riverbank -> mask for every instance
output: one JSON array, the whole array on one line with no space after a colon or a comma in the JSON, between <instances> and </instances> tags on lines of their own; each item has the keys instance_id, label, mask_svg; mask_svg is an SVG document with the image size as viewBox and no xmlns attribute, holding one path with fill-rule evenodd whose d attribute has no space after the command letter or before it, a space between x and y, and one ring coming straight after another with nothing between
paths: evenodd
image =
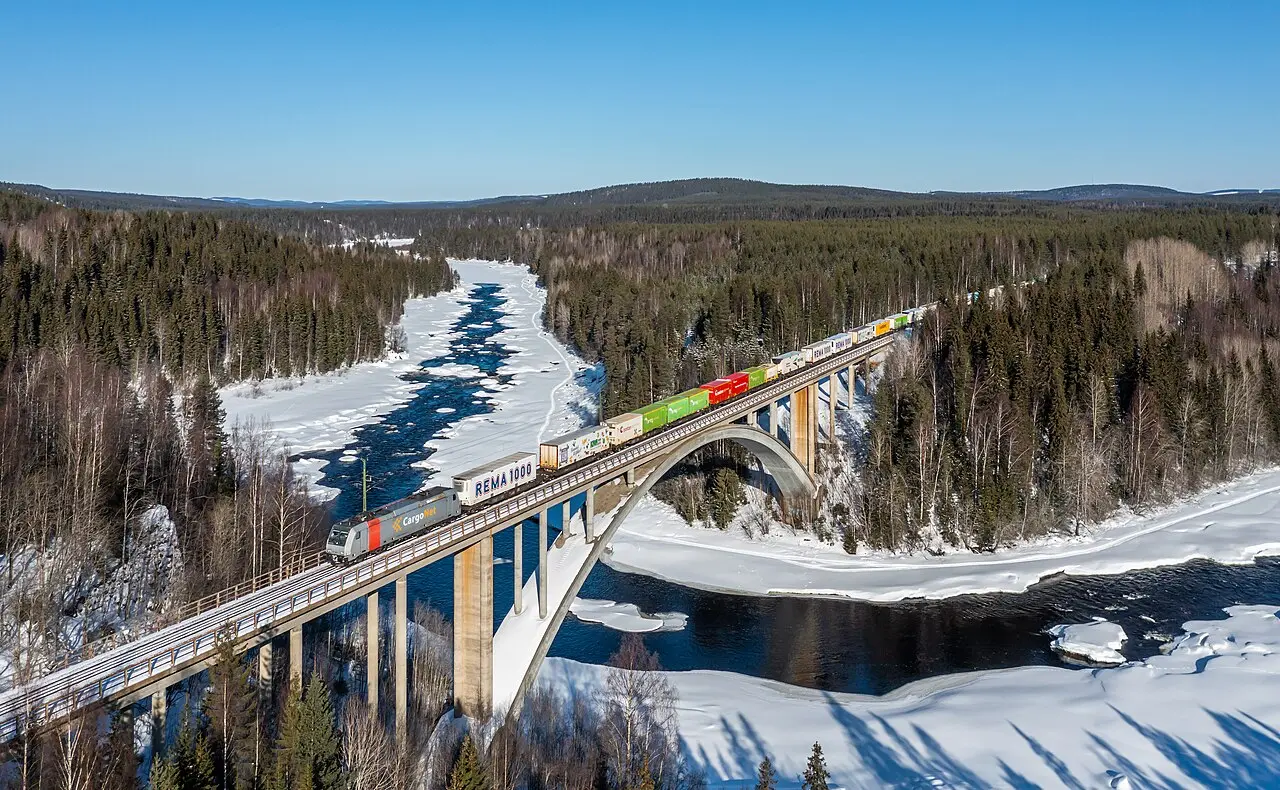
<instances>
[{"instance_id":1,"label":"riverbank","mask_svg":"<svg viewBox=\"0 0 1280 790\"><path fill-rule=\"evenodd\" d=\"M1271 787L1280 781L1280 630L1275 606L1229 607L1226 620L1189 621L1169 653L1117 668L1090 671L1032 667L944 676L915 682L882 697L815 691L722 671L665 672L679 695L677 710L686 759L707 775L710 787L738 788L753 781L757 764L767 754L782 778L781 788L795 788L814 740L822 743L834 785L850 788L911 787ZM554 658L545 661L539 681L566 695L599 694L608 669Z\"/></svg>"},{"instance_id":2,"label":"riverbank","mask_svg":"<svg viewBox=\"0 0 1280 790\"><path fill-rule=\"evenodd\" d=\"M956 553L943 556L875 554L847 555L840 547L819 543L808 534L776 529L763 538L751 539L740 533L688 526L671 507L650 497L640 504L616 533L604 561L615 570L648 575L704 590L752 595L824 597L886 602L917 598L937 599L971 593L1020 592L1054 574L1103 575L1183 563L1199 557L1225 563L1247 563L1260 556L1280 554L1280 469L1272 468L1214 488L1147 515L1127 513L1090 527L1079 537L1056 537L989 554Z\"/></svg>"}]
</instances>

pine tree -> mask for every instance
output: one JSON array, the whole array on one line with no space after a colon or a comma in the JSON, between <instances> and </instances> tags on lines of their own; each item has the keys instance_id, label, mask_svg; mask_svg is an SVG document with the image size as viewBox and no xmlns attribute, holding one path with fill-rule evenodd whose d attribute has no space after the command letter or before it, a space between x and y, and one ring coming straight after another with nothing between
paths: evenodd
<instances>
[{"instance_id":1,"label":"pine tree","mask_svg":"<svg viewBox=\"0 0 1280 790\"><path fill-rule=\"evenodd\" d=\"M213 750L210 743L210 736L206 733L198 735L191 757L191 772L184 777L184 787L188 790L214 790L219 786Z\"/></svg>"},{"instance_id":2,"label":"pine tree","mask_svg":"<svg viewBox=\"0 0 1280 790\"><path fill-rule=\"evenodd\" d=\"M470 734L464 736L459 753L450 772L447 790L487 790L491 787L488 774L481 762L476 746Z\"/></svg>"},{"instance_id":3,"label":"pine tree","mask_svg":"<svg viewBox=\"0 0 1280 790\"><path fill-rule=\"evenodd\" d=\"M816 741L803 776L802 789L807 790L828 790L828 781L829 777L820 745Z\"/></svg>"},{"instance_id":4,"label":"pine tree","mask_svg":"<svg viewBox=\"0 0 1280 790\"><path fill-rule=\"evenodd\" d=\"M760 763L758 771L758 780L756 786L756 790L776 790L777 786L777 775L767 754Z\"/></svg>"},{"instance_id":5,"label":"pine tree","mask_svg":"<svg viewBox=\"0 0 1280 790\"><path fill-rule=\"evenodd\" d=\"M276 790L334 790L344 786L345 781L340 764L340 743L334 720L333 708L326 688L318 678L313 677L303 694L292 690L284 711L280 734L276 748L276 763L270 786Z\"/></svg>"},{"instance_id":6,"label":"pine tree","mask_svg":"<svg viewBox=\"0 0 1280 790\"><path fill-rule=\"evenodd\" d=\"M655 781L650 769L647 757L642 764L634 785L632 785L631 790L657 790Z\"/></svg>"}]
</instances>

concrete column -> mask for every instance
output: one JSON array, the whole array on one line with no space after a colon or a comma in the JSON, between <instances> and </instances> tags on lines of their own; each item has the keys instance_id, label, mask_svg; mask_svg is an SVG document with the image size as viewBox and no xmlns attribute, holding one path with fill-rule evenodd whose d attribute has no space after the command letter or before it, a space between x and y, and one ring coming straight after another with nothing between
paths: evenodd
<instances>
[{"instance_id":1,"label":"concrete column","mask_svg":"<svg viewBox=\"0 0 1280 790\"><path fill-rule=\"evenodd\" d=\"M851 410L854 403L855 392L856 370L856 366L852 364L847 368L846 375L846 410Z\"/></svg>"},{"instance_id":2,"label":"concrete column","mask_svg":"<svg viewBox=\"0 0 1280 790\"><path fill-rule=\"evenodd\" d=\"M260 706L265 706L269 707L273 697L273 642L269 639L258 648L257 680Z\"/></svg>"},{"instance_id":3,"label":"concrete column","mask_svg":"<svg viewBox=\"0 0 1280 790\"><path fill-rule=\"evenodd\" d=\"M636 483L636 477L635 468L633 467L626 470L625 476L626 486L634 486Z\"/></svg>"},{"instance_id":4,"label":"concrete column","mask_svg":"<svg viewBox=\"0 0 1280 790\"><path fill-rule=\"evenodd\" d=\"M773 437L777 438L779 434L778 417L779 412L778 401L775 400L770 402L768 419L769 419L770 432Z\"/></svg>"},{"instance_id":5,"label":"concrete column","mask_svg":"<svg viewBox=\"0 0 1280 790\"><path fill-rule=\"evenodd\" d=\"M584 530L586 542L591 543L594 539L593 531L594 511L594 486L590 486L585 493L584 516Z\"/></svg>"},{"instance_id":6,"label":"concrete column","mask_svg":"<svg viewBox=\"0 0 1280 790\"><path fill-rule=\"evenodd\" d=\"M572 518L571 503L571 499L565 501L562 505L562 526L561 530L564 535L567 536L572 534L571 529Z\"/></svg>"},{"instance_id":7,"label":"concrete column","mask_svg":"<svg viewBox=\"0 0 1280 790\"><path fill-rule=\"evenodd\" d=\"M367 679L367 701L371 716L376 720L378 718L380 675L379 624L379 593L375 590L366 596L366 621L367 655L366 667Z\"/></svg>"},{"instance_id":8,"label":"concrete column","mask_svg":"<svg viewBox=\"0 0 1280 790\"><path fill-rule=\"evenodd\" d=\"M407 680L408 668L407 656L408 652L407 637L407 576L400 576L395 583L395 597L394 618L395 628L394 663L395 685L395 729L397 738L403 742L407 735Z\"/></svg>"},{"instance_id":9,"label":"concrete column","mask_svg":"<svg viewBox=\"0 0 1280 790\"><path fill-rule=\"evenodd\" d=\"M152 754L157 755L162 755L165 749L167 724L167 687L153 693L151 697L152 745Z\"/></svg>"},{"instance_id":10,"label":"concrete column","mask_svg":"<svg viewBox=\"0 0 1280 790\"><path fill-rule=\"evenodd\" d=\"M524 599L523 592L522 543L523 521L516 523L514 530L514 551L513 555L514 595L514 611L516 615L522 614Z\"/></svg>"},{"instance_id":11,"label":"concrete column","mask_svg":"<svg viewBox=\"0 0 1280 790\"><path fill-rule=\"evenodd\" d=\"M548 607L547 594L547 520L548 512L544 510L539 513L539 559L537 573L537 582L539 615L539 619L546 619Z\"/></svg>"},{"instance_id":12,"label":"concrete column","mask_svg":"<svg viewBox=\"0 0 1280 790\"><path fill-rule=\"evenodd\" d=\"M492 706L493 682L493 545L491 536L485 536L481 541L454 556L454 711L482 722L490 717Z\"/></svg>"},{"instance_id":13,"label":"concrete column","mask_svg":"<svg viewBox=\"0 0 1280 790\"><path fill-rule=\"evenodd\" d=\"M816 430L815 422L817 411L817 383L806 386L791 395L790 448L797 459L812 474L814 469Z\"/></svg>"},{"instance_id":14,"label":"concrete column","mask_svg":"<svg viewBox=\"0 0 1280 790\"><path fill-rule=\"evenodd\" d=\"M300 623L290 630L289 637L290 681L292 688L300 691L302 687L303 675L303 625Z\"/></svg>"},{"instance_id":15,"label":"concrete column","mask_svg":"<svg viewBox=\"0 0 1280 790\"><path fill-rule=\"evenodd\" d=\"M828 437L831 442L835 442L835 427L836 407L838 383L838 375L834 371L828 379Z\"/></svg>"}]
</instances>

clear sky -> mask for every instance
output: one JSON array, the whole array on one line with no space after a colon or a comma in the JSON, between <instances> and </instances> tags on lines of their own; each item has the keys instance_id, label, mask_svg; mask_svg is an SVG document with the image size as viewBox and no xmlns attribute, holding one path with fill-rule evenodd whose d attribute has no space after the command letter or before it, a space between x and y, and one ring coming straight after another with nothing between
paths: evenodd
<instances>
[{"instance_id":1,"label":"clear sky","mask_svg":"<svg viewBox=\"0 0 1280 790\"><path fill-rule=\"evenodd\" d=\"M1019 189L1103 182L1151 183L1198 191L1232 187L1280 187L1280 68L1275 64L1280 1L1209 2L724 2L353 2L85 3L6 0L0 13L0 180L113 191L306 199L461 199L506 194L549 193L617 183L703 176L733 176L791 183L837 183L914 191Z\"/></svg>"}]
</instances>

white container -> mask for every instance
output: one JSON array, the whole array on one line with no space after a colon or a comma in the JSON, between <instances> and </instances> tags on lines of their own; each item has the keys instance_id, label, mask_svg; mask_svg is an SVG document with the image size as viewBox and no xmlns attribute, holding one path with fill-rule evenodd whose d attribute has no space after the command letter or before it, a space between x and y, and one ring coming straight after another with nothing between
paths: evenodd
<instances>
[{"instance_id":1,"label":"white container","mask_svg":"<svg viewBox=\"0 0 1280 790\"><path fill-rule=\"evenodd\" d=\"M875 330L874 326L861 326L856 331L856 342L860 344L874 339L875 335Z\"/></svg>"},{"instance_id":2,"label":"white container","mask_svg":"<svg viewBox=\"0 0 1280 790\"><path fill-rule=\"evenodd\" d=\"M805 363L805 357L803 353L799 351L791 351L773 357L773 363L777 370L777 376L787 375L803 367Z\"/></svg>"},{"instance_id":3,"label":"white container","mask_svg":"<svg viewBox=\"0 0 1280 790\"><path fill-rule=\"evenodd\" d=\"M832 343L832 353L840 353L853 347L853 336L849 333L839 333L826 339Z\"/></svg>"},{"instance_id":4,"label":"white container","mask_svg":"<svg viewBox=\"0 0 1280 790\"><path fill-rule=\"evenodd\" d=\"M832 352L832 347L830 339L825 339L802 347L802 350L806 364L811 364L831 356Z\"/></svg>"},{"instance_id":5,"label":"white container","mask_svg":"<svg viewBox=\"0 0 1280 790\"><path fill-rule=\"evenodd\" d=\"M643 432L643 415L633 412L629 412L606 419L605 424L607 432L607 438L610 446L617 446L640 436Z\"/></svg>"},{"instance_id":6,"label":"white container","mask_svg":"<svg viewBox=\"0 0 1280 790\"><path fill-rule=\"evenodd\" d=\"M522 452L512 454L484 465L475 468L453 477L454 488L459 492L459 500L465 505L481 502L533 480L536 475L537 456L533 453Z\"/></svg>"},{"instance_id":7,"label":"white container","mask_svg":"<svg viewBox=\"0 0 1280 790\"><path fill-rule=\"evenodd\" d=\"M555 470L578 462L608 448L608 430L606 425L597 425L541 443L539 450L539 465L543 468Z\"/></svg>"}]
</instances>

